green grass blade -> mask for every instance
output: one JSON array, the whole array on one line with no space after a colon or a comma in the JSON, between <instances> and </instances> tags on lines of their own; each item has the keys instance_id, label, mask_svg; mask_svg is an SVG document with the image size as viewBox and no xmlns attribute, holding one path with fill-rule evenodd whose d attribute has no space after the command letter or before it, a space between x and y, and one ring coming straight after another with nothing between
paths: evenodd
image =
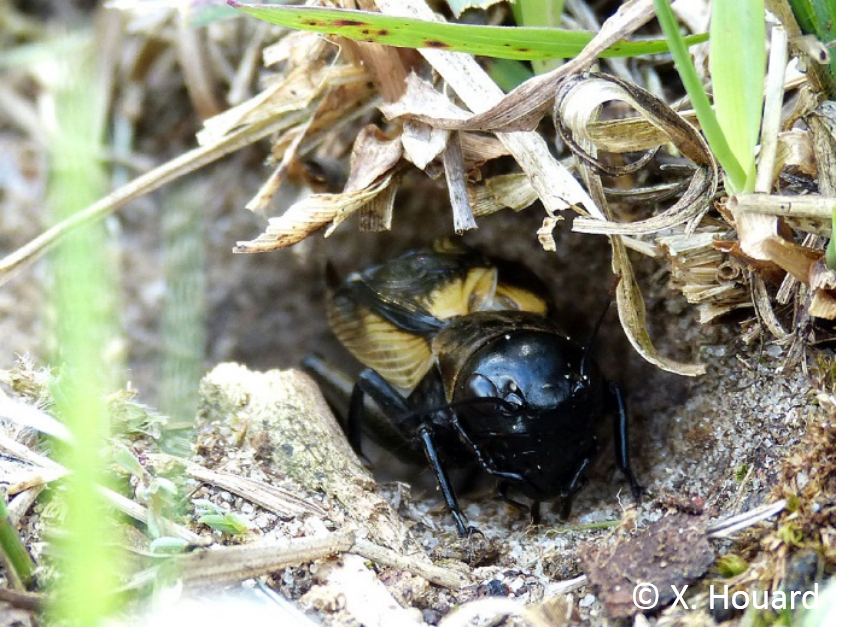
<instances>
[{"instance_id":1,"label":"green grass blade","mask_svg":"<svg viewBox=\"0 0 843 642\"><path fill-rule=\"evenodd\" d=\"M495 82L503 91L508 92L512 90L520 84L534 76L533 71L523 62L514 60L502 59L489 59L488 64L484 65L485 70Z\"/></svg>"},{"instance_id":2,"label":"green grass blade","mask_svg":"<svg viewBox=\"0 0 843 642\"><path fill-rule=\"evenodd\" d=\"M562 13L564 9L564 0L549 0L545 2L536 2L529 0L516 0L512 5L513 15L517 24L522 27L547 27L554 28L559 26ZM561 59L555 58L544 60L537 60L532 62L533 70L537 75L551 70L561 63Z\"/></svg>"},{"instance_id":3,"label":"green grass blade","mask_svg":"<svg viewBox=\"0 0 843 642\"><path fill-rule=\"evenodd\" d=\"M107 248L107 232L103 223L75 231L50 258L55 280L54 299L56 309L57 365L61 365L61 376L54 389L57 410L74 437L72 443L65 445L60 454L62 463L71 471L63 495L67 513L60 526L66 533L57 548L61 571L54 604L58 623L87 626L102 624L116 606L116 560L111 552L108 510L98 489L104 481L103 445L109 434L109 419L103 396L111 371L108 355L114 319L110 301L113 293ZM94 52L64 58L56 63L56 85L51 89L54 100L54 127L49 130L50 173L47 199L53 223L95 201L106 191L107 183L101 164L101 145L104 135L106 86L96 69Z\"/></svg>"},{"instance_id":4,"label":"green grass blade","mask_svg":"<svg viewBox=\"0 0 843 642\"><path fill-rule=\"evenodd\" d=\"M765 42L766 35L763 0L714 0L712 7L710 66L714 103L717 119L732 150L745 175L745 180L738 182L731 177L735 192L754 191L755 175L755 149L758 142L760 128L766 67Z\"/></svg>"},{"instance_id":5,"label":"green grass blade","mask_svg":"<svg viewBox=\"0 0 843 642\"><path fill-rule=\"evenodd\" d=\"M4 570L11 586L15 588L21 587L31 589L34 570L34 564L18 533L15 525L10 521L4 492L0 492L0 569Z\"/></svg>"},{"instance_id":6,"label":"green grass blade","mask_svg":"<svg viewBox=\"0 0 843 642\"><path fill-rule=\"evenodd\" d=\"M486 26L428 21L390 16L378 13L347 10L269 5L250 5L228 0L228 4L258 19L290 28L346 37L355 40L409 48L434 48L457 51L497 58L521 60L536 60L550 58L570 58L576 56L594 36L589 32L544 28ZM663 40L621 41L602 53L607 57L625 57L668 52L667 43ZM707 36L695 36L685 39L684 47L704 41Z\"/></svg>"},{"instance_id":7,"label":"green grass blade","mask_svg":"<svg viewBox=\"0 0 843 642\"><path fill-rule=\"evenodd\" d=\"M674 59L674 63L693 106L704 134L715 156L723 168L732 184L742 185L746 184L746 174L731 149L718 122L701 82L697 75L692 61L685 47L675 18L667 0L653 0L657 17Z\"/></svg>"}]
</instances>

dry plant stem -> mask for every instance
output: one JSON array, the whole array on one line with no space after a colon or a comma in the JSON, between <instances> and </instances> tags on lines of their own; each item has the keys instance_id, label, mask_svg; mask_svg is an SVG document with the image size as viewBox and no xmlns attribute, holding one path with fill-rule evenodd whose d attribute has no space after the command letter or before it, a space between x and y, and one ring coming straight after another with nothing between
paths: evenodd
<instances>
[{"instance_id":1,"label":"dry plant stem","mask_svg":"<svg viewBox=\"0 0 843 642\"><path fill-rule=\"evenodd\" d=\"M9 495L18 495L23 492L30 489L37 488L41 489L46 485L64 476L64 471L41 469L25 479L13 482L7 486L6 490Z\"/></svg>"},{"instance_id":2,"label":"dry plant stem","mask_svg":"<svg viewBox=\"0 0 843 642\"><path fill-rule=\"evenodd\" d=\"M192 150L146 173L114 191L104 198L53 226L25 245L0 260L0 287L19 270L25 267L51 249L72 231L101 220L117 209L139 197L161 187L186 174L190 173L269 135L277 129L275 120L266 120L221 138L212 144Z\"/></svg>"},{"instance_id":3,"label":"dry plant stem","mask_svg":"<svg viewBox=\"0 0 843 642\"><path fill-rule=\"evenodd\" d=\"M39 593L13 590L5 587L0 587L0 602L5 606L9 606L24 609L31 611L38 611L42 610L47 602L45 596Z\"/></svg>"},{"instance_id":4,"label":"dry plant stem","mask_svg":"<svg viewBox=\"0 0 843 642\"><path fill-rule=\"evenodd\" d=\"M256 213L267 210L273 197L283 183L290 166L296 158L300 147L312 124L316 114L314 111L305 123L289 130L290 133L295 132L292 140L285 150L281 160L254 196L246 205L246 209Z\"/></svg>"},{"instance_id":5,"label":"dry plant stem","mask_svg":"<svg viewBox=\"0 0 843 642\"><path fill-rule=\"evenodd\" d=\"M4 435L0 434L0 452L4 452L23 461L50 471L57 471L66 474L66 469L62 466L49 458L39 454L26 446Z\"/></svg>"},{"instance_id":6,"label":"dry plant stem","mask_svg":"<svg viewBox=\"0 0 843 642\"><path fill-rule=\"evenodd\" d=\"M457 589L466 583L467 578L454 571L438 567L431 563L412 556L404 555L358 538L352 532L341 532L324 536L308 537L287 541L232 546L205 550L177 559L176 566L180 578L187 584L197 584L201 585L236 582L263 575L291 566L307 563L341 553L357 554L375 563L409 571L435 584L448 588Z\"/></svg>"},{"instance_id":7,"label":"dry plant stem","mask_svg":"<svg viewBox=\"0 0 843 642\"><path fill-rule=\"evenodd\" d=\"M354 536L350 533L342 533L321 537L307 537L290 541L231 546L203 550L175 559L175 567L179 577L187 585L200 586L234 583L273 572L287 567L309 562L349 550L354 541Z\"/></svg>"},{"instance_id":8,"label":"dry plant stem","mask_svg":"<svg viewBox=\"0 0 843 642\"><path fill-rule=\"evenodd\" d=\"M262 23L257 24L248 44L240 59L238 67L230 83L227 99L228 105L237 105L248 99L251 89L251 85L261 60L264 40L270 27L268 23Z\"/></svg>"},{"instance_id":9,"label":"dry plant stem","mask_svg":"<svg viewBox=\"0 0 843 642\"><path fill-rule=\"evenodd\" d=\"M785 72L788 60L788 43L786 34L783 28L777 26L772 29L770 48L761 134L761 148L758 161L756 179L755 192L770 193L773 184L779 134L781 129L781 122Z\"/></svg>"},{"instance_id":10,"label":"dry plant stem","mask_svg":"<svg viewBox=\"0 0 843 642\"><path fill-rule=\"evenodd\" d=\"M3 114L6 121L24 132L28 139L42 147L46 146L46 135L37 111L33 107L31 102L23 98L19 92L6 85L0 85L0 110Z\"/></svg>"},{"instance_id":11,"label":"dry plant stem","mask_svg":"<svg viewBox=\"0 0 843 642\"><path fill-rule=\"evenodd\" d=\"M201 36L205 29L198 29L187 24L187 20L182 20L176 40L178 58L192 104L200 118L204 120L214 116L222 111L222 107L219 103L213 89L213 81L210 75L211 66L208 62L208 55Z\"/></svg>"},{"instance_id":12,"label":"dry plant stem","mask_svg":"<svg viewBox=\"0 0 843 642\"><path fill-rule=\"evenodd\" d=\"M10 398L0 389L0 418L9 420L15 424L31 428L45 435L51 436L67 444L73 444L73 437L67 427L42 409L28 402Z\"/></svg>"},{"instance_id":13,"label":"dry plant stem","mask_svg":"<svg viewBox=\"0 0 843 642\"><path fill-rule=\"evenodd\" d=\"M289 517L309 513L325 517L325 509L314 503L303 499L281 488L259 481L228 473L214 471L182 458L163 454L149 454L148 458L155 464L160 463L165 464L171 462L183 466L186 474L195 480L215 486L231 492L282 517Z\"/></svg>"},{"instance_id":14,"label":"dry plant stem","mask_svg":"<svg viewBox=\"0 0 843 642\"><path fill-rule=\"evenodd\" d=\"M810 232L816 232L830 236L836 203L836 199L823 196L801 195L737 194L730 197L727 203L727 209L737 216L752 215L757 217L764 216L774 223L778 217L785 219L791 227Z\"/></svg>"},{"instance_id":15,"label":"dry plant stem","mask_svg":"<svg viewBox=\"0 0 843 642\"><path fill-rule=\"evenodd\" d=\"M210 424L243 426L250 440L259 439L267 453L265 464L273 473L296 485L308 496L319 497L335 521L353 525L371 541L399 551L423 554L419 545L409 536L406 524L380 493L376 483L357 458L315 383L303 373L292 370L283 371L255 372L236 364L220 364L204 378L200 387L203 400L200 409L200 419Z\"/></svg>"},{"instance_id":16,"label":"dry plant stem","mask_svg":"<svg viewBox=\"0 0 843 642\"><path fill-rule=\"evenodd\" d=\"M809 42L816 46L823 46L813 37L806 38L803 34L802 29L795 17L788 0L766 0L765 5L781 22L788 39L800 55L807 57L807 66L806 73L811 85L818 93L823 85L817 67L816 56L812 55L811 47L805 47Z\"/></svg>"},{"instance_id":17,"label":"dry plant stem","mask_svg":"<svg viewBox=\"0 0 843 642\"><path fill-rule=\"evenodd\" d=\"M836 199L836 157L836 104L826 101L804 116L811 134L817 163L819 191L822 196Z\"/></svg>"},{"instance_id":18,"label":"dry plant stem","mask_svg":"<svg viewBox=\"0 0 843 642\"><path fill-rule=\"evenodd\" d=\"M453 214L454 230L457 234L462 234L466 231L477 228L473 213L470 206L463 160L463 155L459 132L452 132L449 138L442 156Z\"/></svg>"},{"instance_id":19,"label":"dry plant stem","mask_svg":"<svg viewBox=\"0 0 843 642\"><path fill-rule=\"evenodd\" d=\"M468 578L458 572L440 567L416 556L400 554L390 549L377 545L366 540L357 539L348 551L357 554L378 564L389 566L401 570L405 570L424 578L434 584L448 588L456 589L468 583Z\"/></svg>"}]
</instances>

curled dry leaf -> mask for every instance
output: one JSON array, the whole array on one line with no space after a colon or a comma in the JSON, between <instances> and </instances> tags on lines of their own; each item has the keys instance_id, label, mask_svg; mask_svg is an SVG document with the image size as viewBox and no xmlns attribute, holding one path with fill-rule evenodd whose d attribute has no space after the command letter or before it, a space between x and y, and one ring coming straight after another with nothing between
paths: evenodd
<instances>
[{"instance_id":1,"label":"curled dry leaf","mask_svg":"<svg viewBox=\"0 0 843 642\"><path fill-rule=\"evenodd\" d=\"M697 165L686 189L674 205L657 215L642 221L632 222L611 221L581 217L574 220L573 229L580 232L603 234L643 235L665 230L687 223L689 232L711 205L717 185L717 164L704 139L698 131L661 100L632 83L600 73L592 73L567 78L560 87L554 110L554 120L558 133L575 154L588 165L602 172L613 171L597 159L597 142L591 138L590 126L596 121L604 104L611 101L620 101L635 110L659 135L646 134L646 140L657 140L663 137L670 142L687 158ZM629 132L643 133L639 120L637 126ZM586 150L585 142L595 147L594 154ZM637 163L626 168L634 171ZM630 143L628 147L641 147Z\"/></svg>"},{"instance_id":2,"label":"curled dry leaf","mask_svg":"<svg viewBox=\"0 0 843 642\"><path fill-rule=\"evenodd\" d=\"M698 376L705 372L704 365L679 362L660 354L650 338L646 324L646 310L623 239L618 232L610 233L606 231L610 226L619 225L610 219L611 213L601 179L593 169L600 166L595 145L588 137L586 125L598 117L603 102L628 95L637 96L636 104L648 107L647 118L656 118L662 113L676 114L668 107L642 90L617 79L606 77L607 83L601 83L602 75L573 78L568 91L561 89L557 107L563 105L554 114L558 132L575 153L583 181L592 197L607 215L605 219L589 219L582 217L575 219L574 224L580 221L594 223L601 227L599 233L608 233L612 250L612 270L619 278L616 294L619 318L626 335L631 344L644 359L664 370L685 376ZM563 123L560 115L566 108L563 104L570 99L572 87L586 85L592 82L600 83L596 92L585 94L580 98L585 107L581 110L573 110L568 113L576 117L573 122ZM701 138L697 146L682 139L686 155L696 161L711 155ZM698 199L695 210L688 216L691 226L707 210L709 199ZM669 133L687 128L687 124L678 123L668 115L661 120L671 125L663 128ZM547 219L541 231L543 243L553 242L550 233L555 221ZM691 185L680 201L697 187L705 183L699 170L691 181ZM713 160L709 170L716 176ZM683 221L678 220L665 226L669 227ZM707 190L714 190L713 183ZM629 167L633 168L638 164L634 163Z\"/></svg>"}]
</instances>

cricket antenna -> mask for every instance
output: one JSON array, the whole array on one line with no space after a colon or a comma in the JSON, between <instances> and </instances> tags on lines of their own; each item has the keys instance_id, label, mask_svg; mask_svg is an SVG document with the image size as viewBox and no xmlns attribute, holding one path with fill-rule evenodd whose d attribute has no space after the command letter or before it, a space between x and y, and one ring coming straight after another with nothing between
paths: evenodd
<instances>
[{"instance_id":1,"label":"cricket antenna","mask_svg":"<svg viewBox=\"0 0 843 642\"><path fill-rule=\"evenodd\" d=\"M614 282L611 288L605 304L592 331L583 353L580 369L580 374L585 375L586 364L592 356L596 342L597 335L601 325L610 307L621 278L619 275L615 277Z\"/></svg>"}]
</instances>

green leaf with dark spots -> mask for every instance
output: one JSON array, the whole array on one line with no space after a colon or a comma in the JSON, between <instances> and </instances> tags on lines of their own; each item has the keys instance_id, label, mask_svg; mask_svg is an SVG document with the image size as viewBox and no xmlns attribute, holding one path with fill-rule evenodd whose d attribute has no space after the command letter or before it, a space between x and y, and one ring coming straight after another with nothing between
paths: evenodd
<instances>
[{"instance_id":1,"label":"green leaf with dark spots","mask_svg":"<svg viewBox=\"0 0 843 642\"><path fill-rule=\"evenodd\" d=\"M354 40L377 43L399 47L444 49L503 59L532 60L551 58L570 58L576 56L594 36L590 32L543 28L487 26L428 21L390 16L378 13L336 9L275 5L251 5L228 0L228 4L258 19L295 29L342 36ZM606 57L626 57L667 52L668 48L664 40L620 41L602 53ZM685 46L705 41L707 35L685 38Z\"/></svg>"}]
</instances>

